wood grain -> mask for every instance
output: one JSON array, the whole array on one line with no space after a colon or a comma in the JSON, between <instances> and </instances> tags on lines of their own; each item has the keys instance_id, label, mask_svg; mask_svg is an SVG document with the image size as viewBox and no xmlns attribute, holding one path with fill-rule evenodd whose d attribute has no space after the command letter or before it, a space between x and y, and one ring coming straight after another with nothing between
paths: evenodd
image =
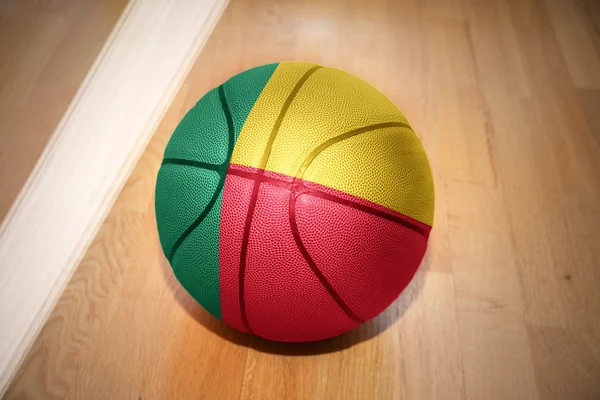
<instances>
[{"instance_id":1,"label":"wood grain","mask_svg":"<svg viewBox=\"0 0 600 400\"><path fill-rule=\"evenodd\" d=\"M166 2L140 0L128 4L51 138L0 228L0 327L0 394L4 394L9 383L99 229L120 191L176 94L227 5L227 0L177 0ZM54 13L70 10L67 3L48 2Z\"/></svg>"},{"instance_id":2,"label":"wood grain","mask_svg":"<svg viewBox=\"0 0 600 400\"><path fill-rule=\"evenodd\" d=\"M0 224L5 217L59 122L72 100L126 5L128 0L92 1L60 0L46 1L2 1L0 7Z\"/></svg>"},{"instance_id":3,"label":"wood grain","mask_svg":"<svg viewBox=\"0 0 600 400\"><path fill-rule=\"evenodd\" d=\"M561 2L557 0L417 1L233 0L143 155L9 389L6 398L241 399L589 399L600 398L600 294L596 286L600 279L600 208L600 146L592 131L597 131L597 86L600 70L592 68L600 57L593 15L579 8L591 2ZM364 78L389 96L408 115L429 154L436 184L436 218L426 259L412 284L386 312L352 332L324 342L292 345L271 343L236 332L211 317L188 296L175 280L159 246L154 218L153 191L163 149L177 123L200 96L230 76L250 67L279 60L307 60L339 67Z\"/></svg>"},{"instance_id":4,"label":"wood grain","mask_svg":"<svg viewBox=\"0 0 600 400\"><path fill-rule=\"evenodd\" d=\"M600 115L597 111L600 107L600 90L580 89L577 92L582 110L586 119L589 130L591 131L598 145L600 146Z\"/></svg>"}]
</instances>

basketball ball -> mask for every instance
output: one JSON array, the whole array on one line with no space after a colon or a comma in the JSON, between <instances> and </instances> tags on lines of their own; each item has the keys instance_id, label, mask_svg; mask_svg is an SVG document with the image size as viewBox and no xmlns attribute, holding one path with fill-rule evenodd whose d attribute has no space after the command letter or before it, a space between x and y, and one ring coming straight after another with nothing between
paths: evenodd
<instances>
[{"instance_id":1,"label":"basketball ball","mask_svg":"<svg viewBox=\"0 0 600 400\"><path fill-rule=\"evenodd\" d=\"M241 73L206 94L184 117L167 144L157 179L155 207L161 246L179 282L204 308L230 326L271 340L294 342L319 340L341 334L382 313L400 294L413 277L425 253L434 213L434 192L431 172L423 146L405 117L391 101L367 83L341 70L303 62L289 62L261 66Z\"/></svg>"}]
</instances>

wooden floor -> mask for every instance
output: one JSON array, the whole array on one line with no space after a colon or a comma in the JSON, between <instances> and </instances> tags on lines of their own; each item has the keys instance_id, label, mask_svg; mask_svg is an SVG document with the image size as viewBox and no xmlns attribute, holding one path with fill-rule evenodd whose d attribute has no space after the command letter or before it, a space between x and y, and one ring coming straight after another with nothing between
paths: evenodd
<instances>
[{"instance_id":1,"label":"wooden floor","mask_svg":"<svg viewBox=\"0 0 600 400\"><path fill-rule=\"evenodd\" d=\"M600 3L593 0L290 0L233 0L230 5L23 364L7 393L7 399L478 399L600 399L600 182ZM202 310L177 283L159 246L153 207L154 184L164 147L177 123L199 97L231 75L250 67L279 60L306 60L340 67L365 79L383 91L405 112L424 143L434 172L436 187L436 218L426 258L414 281L393 306L378 318L341 337L318 343L295 345L271 343L236 332Z\"/></svg>"},{"instance_id":2,"label":"wooden floor","mask_svg":"<svg viewBox=\"0 0 600 400\"><path fill-rule=\"evenodd\" d=\"M0 224L8 212L48 142L52 134L83 81L127 3L127 0L68 0L22 1L0 0Z\"/></svg>"}]
</instances>

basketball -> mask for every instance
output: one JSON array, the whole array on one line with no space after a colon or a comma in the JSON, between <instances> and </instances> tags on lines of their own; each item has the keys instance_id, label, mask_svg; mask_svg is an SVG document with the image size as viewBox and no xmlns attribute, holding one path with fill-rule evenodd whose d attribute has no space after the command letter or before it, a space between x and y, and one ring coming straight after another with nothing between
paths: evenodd
<instances>
[{"instance_id":1,"label":"basketball","mask_svg":"<svg viewBox=\"0 0 600 400\"><path fill-rule=\"evenodd\" d=\"M396 299L413 278L425 254L434 214L434 191L431 171L423 146L406 118L390 100L363 80L338 69L302 62L284 62L256 67L234 76L202 97L177 126L166 147L156 183L155 207L160 244L179 282L208 312L236 329L271 340L291 342L313 341L339 335L379 315Z\"/></svg>"}]
</instances>

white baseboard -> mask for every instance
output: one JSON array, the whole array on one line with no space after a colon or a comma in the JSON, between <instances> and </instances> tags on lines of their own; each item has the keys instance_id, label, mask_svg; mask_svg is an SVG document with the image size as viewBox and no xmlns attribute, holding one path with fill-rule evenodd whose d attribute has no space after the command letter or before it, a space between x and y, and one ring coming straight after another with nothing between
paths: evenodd
<instances>
[{"instance_id":1,"label":"white baseboard","mask_svg":"<svg viewBox=\"0 0 600 400\"><path fill-rule=\"evenodd\" d=\"M0 229L0 398L6 388L110 208L114 200L227 4L227 0L131 0L59 125Z\"/></svg>"}]
</instances>

